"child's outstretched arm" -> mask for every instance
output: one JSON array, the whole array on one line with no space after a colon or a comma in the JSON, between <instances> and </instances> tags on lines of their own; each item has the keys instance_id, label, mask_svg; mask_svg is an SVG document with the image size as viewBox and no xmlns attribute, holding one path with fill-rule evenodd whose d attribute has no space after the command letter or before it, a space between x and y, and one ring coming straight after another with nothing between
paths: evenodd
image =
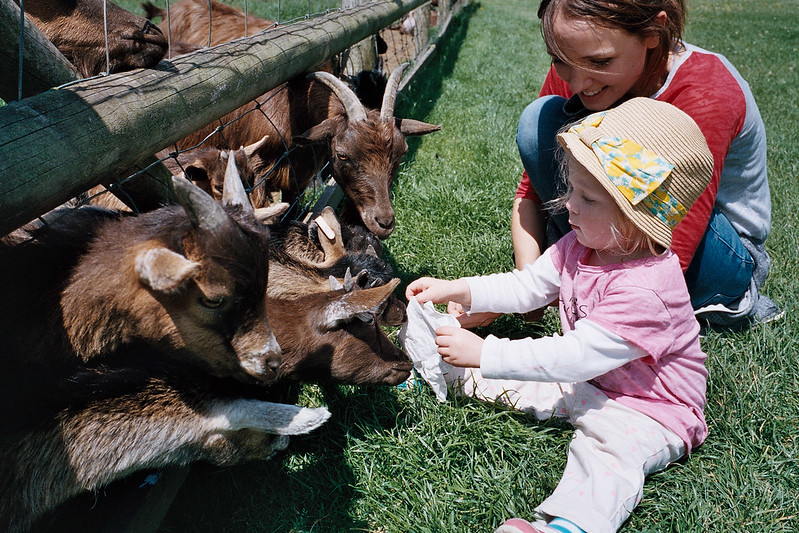
<instances>
[{"instance_id":1,"label":"child's outstretched arm","mask_svg":"<svg viewBox=\"0 0 799 533\"><path fill-rule=\"evenodd\" d=\"M456 302L467 308L471 305L471 291L469 285L465 279L445 280L427 277L423 277L414 281L407 287L405 295L408 300L415 297L420 304L424 304L428 301L435 303L445 303L451 301Z\"/></svg>"}]
</instances>

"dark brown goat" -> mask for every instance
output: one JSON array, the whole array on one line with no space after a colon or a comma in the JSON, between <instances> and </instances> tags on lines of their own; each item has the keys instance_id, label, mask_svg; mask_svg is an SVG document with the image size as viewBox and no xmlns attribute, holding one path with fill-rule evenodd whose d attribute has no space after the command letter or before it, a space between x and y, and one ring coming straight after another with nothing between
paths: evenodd
<instances>
[{"instance_id":1,"label":"dark brown goat","mask_svg":"<svg viewBox=\"0 0 799 533\"><path fill-rule=\"evenodd\" d=\"M361 289L354 284L332 291L309 294L293 300L269 299L268 308L269 317L284 354L280 369L280 381L331 381L340 383L397 385L409 377L412 365L408 357L386 335L379 326L378 319L390 302L399 279L394 279L385 285Z\"/></svg>"},{"instance_id":2,"label":"dark brown goat","mask_svg":"<svg viewBox=\"0 0 799 533\"><path fill-rule=\"evenodd\" d=\"M82 491L94 490L140 469L180 465L201 460L223 465L266 459L289 444L286 436L307 433L322 425L330 415L325 408L302 408L263 400L273 394L272 387L251 386L211 377L178 363L139 357L129 366L80 368L57 385L68 393L69 402L34 427L0 434L0 529L13 532L25 531L37 517ZM304 381L394 385L408 379L411 363L374 322L399 280L394 280L381 287L361 289L352 284L345 289L307 295L293 300L269 299L267 307L274 330L285 345L279 383ZM43 393L38 381L28 382L29 396Z\"/></svg>"},{"instance_id":3,"label":"dark brown goat","mask_svg":"<svg viewBox=\"0 0 799 533\"><path fill-rule=\"evenodd\" d=\"M294 298L315 292L325 292L331 290L331 282L337 290L349 283L361 288L383 285L392 281L394 271L376 250L383 250L380 241L372 234L360 226L341 226L332 208L326 207L319 216L308 225L293 221L270 225L270 240L271 246L269 296L273 298ZM406 319L406 306L392 293L387 298L383 311L377 316L378 324L386 326L400 325Z\"/></svg>"},{"instance_id":4,"label":"dark brown goat","mask_svg":"<svg viewBox=\"0 0 799 533\"><path fill-rule=\"evenodd\" d=\"M439 130L439 126L411 119L401 119L393 117L396 95L404 66L395 70L390 77L380 111L365 108L345 83L325 71L294 78L284 86L271 91L259 99L220 119L224 124L246 114L209 138L206 145L222 149L249 147L249 166L260 179L250 185L254 207L262 207L269 202L269 192L282 191L284 201L291 203L309 184L312 176L325 162L329 162L332 175L356 209L364 225L380 238L387 238L394 229L395 217L390 198L390 190L393 178L407 149L406 136L427 134ZM200 144L217 126L212 124L176 143L180 150Z\"/></svg>"},{"instance_id":5,"label":"dark brown goat","mask_svg":"<svg viewBox=\"0 0 799 533\"><path fill-rule=\"evenodd\" d=\"M85 77L105 72L108 66L111 73L126 71L136 68L149 68L158 63L167 52L167 41L160 29L150 21L107 1L106 16L108 26L108 53L110 65L106 61L106 42L104 18L104 0L24 0L24 12L42 32L75 67ZM19 0L13 0L19 5Z\"/></svg>"},{"instance_id":6,"label":"dark brown goat","mask_svg":"<svg viewBox=\"0 0 799 533\"><path fill-rule=\"evenodd\" d=\"M326 408L304 408L242 396L234 385L174 366L163 369L137 365L125 368L85 370L70 376L67 384L71 390L78 390L70 405L30 430L0 436L0 530L11 533L27 531L36 519L80 492L98 489L137 470L182 465L201 460L221 465L231 465L254 459L267 459L288 445L288 435L308 433L323 424L331 416ZM37 387L31 387L33 393L43 393Z\"/></svg>"},{"instance_id":7,"label":"dark brown goat","mask_svg":"<svg viewBox=\"0 0 799 533\"><path fill-rule=\"evenodd\" d=\"M114 363L147 354L151 357L177 359L199 367L211 375L266 382L275 378L281 352L267 321L265 304L268 264L268 230L241 207L237 198L225 198L225 207L183 178L172 178L181 206L166 207L135 217L125 217L95 208L74 209L55 222L30 233L29 240L4 245L0 251L0 272L9 289L0 316L6 347L0 361L0 373L11 385L0 388L2 418L23 422L36 419L34 414L60 401L54 383L80 366ZM14 387L25 387L33 377L46 393L40 403L16 407ZM239 184L240 198L247 200Z\"/></svg>"}]
</instances>

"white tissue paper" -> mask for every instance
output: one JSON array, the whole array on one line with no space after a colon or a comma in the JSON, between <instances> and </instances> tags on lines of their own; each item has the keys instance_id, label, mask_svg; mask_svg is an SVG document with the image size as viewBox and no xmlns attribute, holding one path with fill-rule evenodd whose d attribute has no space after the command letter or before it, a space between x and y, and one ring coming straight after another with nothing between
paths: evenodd
<instances>
[{"instance_id":1,"label":"white tissue paper","mask_svg":"<svg viewBox=\"0 0 799 533\"><path fill-rule=\"evenodd\" d=\"M435 342L435 331L438 327L446 325L460 327L458 320L452 315L438 312L434 307L432 302L426 302L422 307L415 298L411 298L407 307L407 320L400 329L398 337L404 349L411 359L415 370L431 387L439 401L444 402L447 396L447 386L444 375L450 373L454 367L443 361L437 350Z\"/></svg>"}]
</instances>

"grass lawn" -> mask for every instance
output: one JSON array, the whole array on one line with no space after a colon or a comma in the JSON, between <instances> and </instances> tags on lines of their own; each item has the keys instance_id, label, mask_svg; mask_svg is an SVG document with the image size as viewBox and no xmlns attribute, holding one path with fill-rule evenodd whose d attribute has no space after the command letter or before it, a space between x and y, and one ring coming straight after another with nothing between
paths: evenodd
<instances>
[{"instance_id":1,"label":"grass lawn","mask_svg":"<svg viewBox=\"0 0 799 533\"><path fill-rule=\"evenodd\" d=\"M334 416L315 434L295 439L287 452L274 460L228 468L196 465L160 529L165 532L489 532L507 516L531 516L534 508L557 485L573 430L559 422L540 423L523 415L462 398L439 403L427 388L306 387L302 390L302 403L328 405ZM710 429L708 440L687 459L648 479L643 501L621 531L634 532L799 531L799 319L797 315L798 195L793 194L799 173L799 5L796 0L689 0L687 42L724 54L751 84L767 127L774 228L767 244L774 263L765 291L788 312L780 322L729 335L711 334L703 340L710 374L706 414ZM452 25L437 54L400 98L396 114L443 124L443 131L413 141L393 191L398 227L385 246L404 284L423 274L451 278L512 269L509 212L521 169L514 138L519 113L537 94L549 63L535 19L536 1L484 0L475 3ZM509 315L480 332L513 337L557 333L557 319L550 314L542 326L532 327Z\"/></svg>"}]
</instances>

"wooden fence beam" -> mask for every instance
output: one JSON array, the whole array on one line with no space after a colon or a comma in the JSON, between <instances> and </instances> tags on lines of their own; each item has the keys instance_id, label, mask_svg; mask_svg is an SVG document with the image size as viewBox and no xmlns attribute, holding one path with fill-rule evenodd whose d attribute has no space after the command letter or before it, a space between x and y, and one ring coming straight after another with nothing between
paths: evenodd
<instances>
[{"instance_id":1,"label":"wooden fence beam","mask_svg":"<svg viewBox=\"0 0 799 533\"><path fill-rule=\"evenodd\" d=\"M5 234L97 184L104 178L121 172L214 120L234 110L294 76L300 75L350 46L362 40L422 4L425 0L382 0L269 30L263 33L162 62L154 69L142 69L84 81L0 107L0 234Z\"/></svg>"},{"instance_id":2,"label":"wooden fence beam","mask_svg":"<svg viewBox=\"0 0 799 533\"><path fill-rule=\"evenodd\" d=\"M53 87L79 80L83 77L74 67L26 16L22 28L22 81L22 97L26 98L39 94ZM133 209L146 210L174 201L169 170L155 158L151 156L143 161L121 171L119 175L129 176L138 173L136 177L113 189L120 200ZM19 98L19 42L21 11L18 5L10 0L0 0L0 71L10 75L0 77L0 97L8 103ZM109 187L117 176L107 178L99 177L99 181Z\"/></svg>"}]
</instances>

